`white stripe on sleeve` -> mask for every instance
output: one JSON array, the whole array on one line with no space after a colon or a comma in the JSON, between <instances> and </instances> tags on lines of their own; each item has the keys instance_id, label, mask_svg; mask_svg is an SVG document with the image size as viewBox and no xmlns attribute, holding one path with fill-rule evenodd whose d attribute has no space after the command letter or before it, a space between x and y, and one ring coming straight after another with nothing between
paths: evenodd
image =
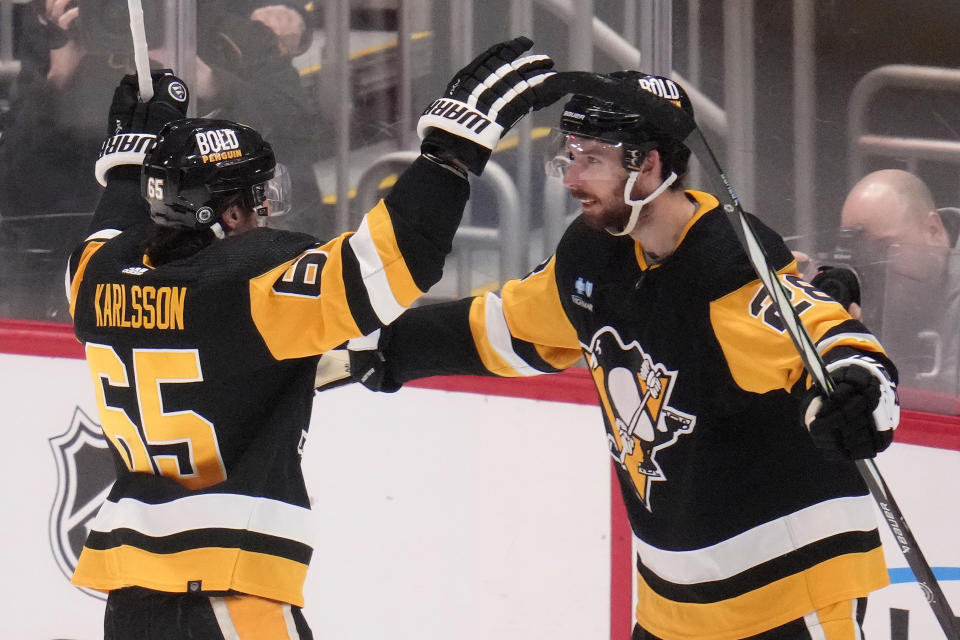
<instances>
[{"instance_id":1,"label":"white stripe on sleeve","mask_svg":"<svg viewBox=\"0 0 960 640\"><path fill-rule=\"evenodd\" d=\"M382 324L386 325L390 323L402 314L406 308L395 297L389 283L385 269L375 245L368 223L366 215L362 221L356 233L350 237L348 241L357 258L362 278L372 306Z\"/></svg>"}]
</instances>

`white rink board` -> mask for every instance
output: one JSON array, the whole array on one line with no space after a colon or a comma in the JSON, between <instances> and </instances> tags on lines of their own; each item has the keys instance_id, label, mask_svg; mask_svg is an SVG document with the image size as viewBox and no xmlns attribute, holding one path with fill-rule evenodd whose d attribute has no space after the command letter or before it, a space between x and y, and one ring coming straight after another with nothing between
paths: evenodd
<instances>
[{"instance_id":1,"label":"white rink board","mask_svg":"<svg viewBox=\"0 0 960 640\"><path fill-rule=\"evenodd\" d=\"M910 445L896 444L877 458L877 465L930 566L949 568L954 576L954 580L941 580L940 584L955 615L960 615L960 580L955 578L960 569L960 452ZM890 608L909 609L909 626L907 638L896 638L892 640L939 640L945 636L930 607L923 598L922 591L916 582L895 583L870 596L864 630L867 640L891 640ZM907 564L889 528L884 522L878 508L877 513L887 563L895 578L903 574Z\"/></svg>"},{"instance_id":2,"label":"white rink board","mask_svg":"<svg viewBox=\"0 0 960 640\"><path fill-rule=\"evenodd\" d=\"M375 394L351 386L320 395L303 463L316 514L317 542L306 590L308 620L318 638L373 640L386 636L401 639L604 639L609 637L609 462L598 409L591 406L409 388L395 394ZM0 586L0 615L5 622L3 638L92 640L101 637L102 602L72 587L55 562L47 526L57 487L57 467L48 439L67 431L77 407L95 418L92 387L85 364L80 360L0 355L0 404L4 411L7 459L0 472L4 513L3 564L8 578ZM932 566L960 568L960 452L897 444L879 458L880 467ZM909 610L909 640L933 640L943 637L915 582L892 585L871 597L865 631L869 640L890 640L890 608ZM894 573L906 566L886 527L881 526L888 562ZM956 611L960 609L960 580L941 582Z\"/></svg>"},{"instance_id":3,"label":"white rink board","mask_svg":"<svg viewBox=\"0 0 960 640\"><path fill-rule=\"evenodd\" d=\"M467 640L547 638L577 640L609 637L609 457L597 407L409 388L395 394L377 394L347 386L318 396L303 463L315 513L316 545L306 588L306 615L316 637L356 640L454 638ZM2 554L6 578L0 585L0 619L4 620L3 639L101 639L103 602L71 586L53 558L47 525L57 488L57 467L48 439L67 431L77 406L89 416L97 417L87 365L79 360L0 355L0 405L4 409L7 461L0 469L4 518Z\"/></svg>"}]
</instances>

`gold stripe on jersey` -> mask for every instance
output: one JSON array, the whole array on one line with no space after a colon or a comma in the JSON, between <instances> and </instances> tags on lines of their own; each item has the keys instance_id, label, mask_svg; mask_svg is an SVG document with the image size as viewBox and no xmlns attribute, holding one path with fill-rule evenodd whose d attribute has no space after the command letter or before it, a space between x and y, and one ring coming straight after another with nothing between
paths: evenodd
<instances>
[{"instance_id":1,"label":"gold stripe on jersey","mask_svg":"<svg viewBox=\"0 0 960 640\"><path fill-rule=\"evenodd\" d=\"M496 375L510 377L537 375L545 372L516 352L513 341L517 340L528 344L542 361L554 369L563 369L573 365L581 356L578 337L561 304L556 282L554 257L542 268L521 279L510 280L501 288L502 299L491 292L473 299L469 313L469 322L476 349L485 368Z\"/></svg>"},{"instance_id":2,"label":"gold stripe on jersey","mask_svg":"<svg viewBox=\"0 0 960 640\"><path fill-rule=\"evenodd\" d=\"M494 341L488 332L488 297L496 298L495 294L490 293L485 296L475 298L471 305L469 313L469 321L475 344L482 363L487 370L496 375L506 377L515 377L532 374L522 374L519 367L513 367L494 345Z\"/></svg>"},{"instance_id":3,"label":"gold stripe on jersey","mask_svg":"<svg viewBox=\"0 0 960 640\"><path fill-rule=\"evenodd\" d=\"M703 640L733 640L754 635L802 617L812 611L841 601L864 596L870 591L886 586L890 582L885 567L882 548L878 547L867 552L844 555L829 559L810 568L736 597L706 604L674 602L655 593L638 572L636 618L641 627L659 637L684 638ZM775 617L762 617L766 611L779 611Z\"/></svg>"},{"instance_id":4,"label":"gold stripe on jersey","mask_svg":"<svg viewBox=\"0 0 960 640\"><path fill-rule=\"evenodd\" d=\"M347 236L341 236L318 248L313 248L249 281L251 316L272 355L278 359L308 357L328 351L349 339L362 335L351 313L343 280L343 267L341 250ZM273 285L284 278L299 260L314 257L318 254L325 254L326 258L319 275L320 281L317 295L290 295L277 292Z\"/></svg>"},{"instance_id":5,"label":"gold stripe on jersey","mask_svg":"<svg viewBox=\"0 0 960 640\"><path fill-rule=\"evenodd\" d=\"M75 308L78 291L84 275L85 270L91 258L105 243L105 241L92 241L84 249L79 260L77 269L73 276L70 287L69 312L72 318L75 312Z\"/></svg>"},{"instance_id":6,"label":"gold stripe on jersey","mask_svg":"<svg viewBox=\"0 0 960 640\"><path fill-rule=\"evenodd\" d=\"M838 332L832 335L828 335L820 340L816 341L816 346L818 353L822 356L827 353L831 349L837 346L851 346L863 351L885 354L883 349L876 337L868 333Z\"/></svg>"},{"instance_id":7,"label":"gold stripe on jersey","mask_svg":"<svg viewBox=\"0 0 960 640\"><path fill-rule=\"evenodd\" d=\"M732 377L741 388L749 392L764 393L777 389L790 390L804 372L803 363L789 335L780 327L775 326L779 319L774 313L769 298L765 300L756 315L751 314L751 305L760 296L764 296L759 279L754 281L710 303L710 319L717 339L722 349ZM806 304L798 315L815 343L831 329L850 319L849 315L835 302L817 301L787 281L784 275L793 272L795 261L780 272L780 280L795 294L791 302L795 305ZM860 343L850 340L849 345L859 347Z\"/></svg>"},{"instance_id":8,"label":"gold stripe on jersey","mask_svg":"<svg viewBox=\"0 0 960 640\"><path fill-rule=\"evenodd\" d=\"M288 640L299 637L296 631L295 624L290 616L289 609L290 605L253 596L242 595L222 598L227 610L235 632L239 638L259 638L275 640Z\"/></svg>"},{"instance_id":9,"label":"gold stripe on jersey","mask_svg":"<svg viewBox=\"0 0 960 640\"><path fill-rule=\"evenodd\" d=\"M408 268L405 260L399 248L391 219L383 200L380 200L377 205L365 215L365 223L369 231L382 265L386 273L392 295L401 306L406 308L424 293L417 286ZM357 234L350 240L353 244L357 239ZM366 284L366 273L364 279Z\"/></svg>"},{"instance_id":10,"label":"gold stripe on jersey","mask_svg":"<svg viewBox=\"0 0 960 640\"><path fill-rule=\"evenodd\" d=\"M842 601L829 606L818 609L804 618L809 630L811 626L820 633L823 640L864 640L856 621L857 613L857 599ZM812 634L811 637L819 637Z\"/></svg>"},{"instance_id":11,"label":"gold stripe on jersey","mask_svg":"<svg viewBox=\"0 0 960 640\"><path fill-rule=\"evenodd\" d=\"M213 547L192 549L171 553L153 553L131 546L123 545L105 550L84 548L71 581L74 585L106 591L134 585L154 590L172 592L187 592L189 583L202 578L201 588L205 591L224 591L231 590L289 603L303 607L302 586L306 578L307 565L280 557L238 549ZM117 567L123 567L123 573L118 572Z\"/></svg>"},{"instance_id":12,"label":"gold stripe on jersey","mask_svg":"<svg viewBox=\"0 0 960 640\"><path fill-rule=\"evenodd\" d=\"M536 344L534 345L538 355L546 362L553 367L559 369L565 369L574 365L582 356L582 352L578 349L548 346Z\"/></svg>"},{"instance_id":13,"label":"gold stripe on jersey","mask_svg":"<svg viewBox=\"0 0 960 640\"><path fill-rule=\"evenodd\" d=\"M545 267L522 279L508 281L502 289L504 315L513 337L548 348L539 352L549 364L562 368L569 365L571 355L562 350L576 351L573 361L580 357L580 343L575 329L570 322L562 306L556 282L555 264L557 259L553 256ZM550 349L560 349L559 353ZM552 359L559 356L559 360Z\"/></svg>"},{"instance_id":14,"label":"gold stripe on jersey","mask_svg":"<svg viewBox=\"0 0 960 640\"><path fill-rule=\"evenodd\" d=\"M556 339L557 327L568 327L573 331L565 315L560 316L563 322L551 322L551 318L541 318L542 334L538 335L529 329L521 332L510 325L504 303L495 293L489 293L472 301L469 314L469 321L476 348L484 367L490 372L503 377L529 376L552 372L545 365L554 370L571 366L580 356L579 348L549 345L543 342ZM514 300L518 287L503 291ZM527 351L527 357L518 352L518 348L521 352L532 347L534 351ZM543 362L531 362L535 353ZM517 336L520 332L526 339ZM572 337L577 339L574 331Z\"/></svg>"}]
</instances>

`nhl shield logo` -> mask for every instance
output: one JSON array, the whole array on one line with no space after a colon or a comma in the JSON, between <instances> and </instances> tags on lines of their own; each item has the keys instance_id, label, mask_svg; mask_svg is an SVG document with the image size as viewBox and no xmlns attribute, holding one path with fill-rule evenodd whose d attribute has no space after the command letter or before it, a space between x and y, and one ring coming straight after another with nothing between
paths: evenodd
<instances>
[{"instance_id":1,"label":"nhl shield logo","mask_svg":"<svg viewBox=\"0 0 960 640\"><path fill-rule=\"evenodd\" d=\"M115 479L115 467L107 442L99 425L91 419L79 407L75 410L71 425L64 434L48 439L57 465L57 492L51 511L49 522L49 536L52 553L60 569L68 579L72 576L91 523L105 500ZM101 599L105 598L105 593L83 588L84 592Z\"/></svg>"}]
</instances>

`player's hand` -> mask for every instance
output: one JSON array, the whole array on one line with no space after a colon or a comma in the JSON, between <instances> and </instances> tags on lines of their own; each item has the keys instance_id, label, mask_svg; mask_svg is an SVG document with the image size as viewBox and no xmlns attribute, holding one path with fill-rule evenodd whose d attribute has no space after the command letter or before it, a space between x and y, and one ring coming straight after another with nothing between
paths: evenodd
<instances>
[{"instance_id":1,"label":"player's hand","mask_svg":"<svg viewBox=\"0 0 960 640\"><path fill-rule=\"evenodd\" d=\"M383 352L390 337L390 327L387 326L361 338L353 339L348 342L351 375L353 379L373 391L388 392L394 392L401 388L402 384L395 381L389 373L387 363Z\"/></svg>"},{"instance_id":2,"label":"player's hand","mask_svg":"<svg viewBox=\"0 0 960 640\"><path fill-rule=\"evenodd\" d=\"M381 350L389 336L389 328L385 327L366 336L350 340L347 344L347 349L336 349L323 354L319 360L314 386L317 391L324 391L357 381L372 391L395 392L403 385L392 380L388 373L385 358Z\"/></svg>"},{"instance_id":3,"label":"player's hand","mask_svg":"<svg viewBox=\"0 0 960 640\"><path fill-rule=\"evenodd\" d=\"M532 47L533 41L524 37L518 37L489 48L456 74L448 84L445 93L425 109L419 120L417 130L423 142L421 148L422 152L448 160L454 159L474 173L479 175L500 138L524 115L553 103L563 94L544 85L544 81L553 74L553 60L545 55L520 56Z\"/></svg>"},{"instance_id":4,"label":"player's hand","mask_svg":"<svg viewBox=\"0 0 960 640\"><path fill-rule=\"evenodd\" d=\"M846 309L851 310L854 304L858 310L861 303L860 281L856 273L848 267L823 265L819 267L817 274L811 279L811 284L832 297Z\"/></svg>"},{"instance_id":5,"label":"player's hand","mask_svg":"<svg viewBox=\"0 0 960 640\"><path fill-rule=\"evenodd\" d=\"M276 35L278 49L281 55L292 57L302 54L308 48L310 40L304 20L300 13L285 5L278 4L260 7L253 11L250 16L251 20L262 22Z\"/></svg>"},{"instance_id":6,"label":"player's hand","mask_svg":"<svg viewBox=\"0 0 960 640\"><path fill-rule=\"evenodd\" d=\"M319 392L327 390L354 382L350 372L349 354L347 350L338 348L323 353L319 359L315 376L314 389Z\"/></svg>"},{"instance_id":7,"label":"player's hand","mask_svg":"<svg viewBox=\"0 0 960 640\"><path fill-rule=\"evenodd\" d=\"M140 101L137 77L134 73L124 76L115 91L108 118L108 136L101 148L100 156L95 166L95 178L102 186L106 186L107 172L120 165L142 165L145 154L153 145L157 134L167 123L184 118L189 104L189 92L185 84L168 69L151 72L155 95L146 103Z\"/></svg>"},{"instance_id":8,"label":"player's hand","mask_svg":"<svg viewBox=\"0 0 960 640\"><path fill-rule=\"evenodd\" d=\"M803 405L804 421L816 446L824 450L830 458L860 459L872 458L891 444L894 430L899 422L899 406L895 385L885 369L874 360L864 356L855 356L832 363L827 367L835 384L835 390L828 399L816 393L809 394Z\"/></svg>"},{"instance_id":9,"label":"player's hand","mask_svg":"<svg viewBox=\"0 0 960 640\"><path fill-rule=\"evenodd\" d=\"M185 83L168 68L151 72L154 93L153 97L146 103L140 101L138 79L136 74L129 74L123 77L115 91L108 118L108 135L114 136L125 133L137 133L156 134L166 123L186 117L189 100L189 92Z\"/></svg>"}]
</instances>

